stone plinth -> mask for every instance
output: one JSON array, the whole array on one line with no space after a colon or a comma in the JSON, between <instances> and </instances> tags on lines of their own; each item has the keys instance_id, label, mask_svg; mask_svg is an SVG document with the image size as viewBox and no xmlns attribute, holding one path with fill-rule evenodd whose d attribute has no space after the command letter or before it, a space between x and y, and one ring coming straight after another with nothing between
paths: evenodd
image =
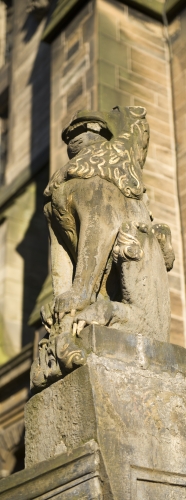
<instances>
[{"instance_id":1,"label":"stone plinth","mask_svg":"<svg viewBox=\"0 0 186 500\"><path fill-rule=\"evenodd\" d=\"M57 500L73 500L77 499L90 500L88 499L100 500L103 498L110 500L112 499L109 489L108 481L105 475L97 443L90 441L90 442L73 451L70 455L64 453L49 461L43 462L33 467L17 473L10 477L5 479L0 482L0 496L1 500L21 500L19 499L30 500L36 499L44 500L54 498Z\"/></svg>"},{"instance_id":2,"label":"stone plinth","mask_svg":"<svg viewBox=\"0 0 186 500\"><path fill-rule=\"evenodd\" d=\"M185 392L186 352L184 348L136 335L130 335L103 327L94 326L85 329L79 342L89 353L86 365L78 369L32 398L26 405L26 467L31 467L64 451L71 454L72 450L93 439L98 443L105 469L107 473L113 498L119 500L142 500L181 499L186 498L186 434L185 430L186 398Z\"/></svg>"},{"instance_id":3,"label":"stone plinth","mask_svg":"<svg viewBox=\"0 0 186 500\"><path fill-rule=\"evenodd\" d=\"M130 335L103 327L93 326L83 330L79 344L88 351L87 363L30 399L26 406L26 470L2 481L0 487L2 500L17 499L42 499L55 498L59 500L90 499L117 500L186 500L186 426L185 422L186 408L186 350L178 346L157 341L138 335ZM32 480L32 495L28 494L27 488L18 489Z\"/></svg>"}]
</instances>

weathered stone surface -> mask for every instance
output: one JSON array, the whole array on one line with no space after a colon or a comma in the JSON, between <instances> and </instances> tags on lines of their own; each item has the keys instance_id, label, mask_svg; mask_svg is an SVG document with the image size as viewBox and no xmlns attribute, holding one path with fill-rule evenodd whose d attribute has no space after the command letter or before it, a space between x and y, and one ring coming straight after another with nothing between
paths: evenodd
<instances>
[{"instance_id":1,"label":"weathered stone surface","mask_svg":"<svg viewBox=\"0 0 186 500\"><path fill-rule=\"evenodd\" d=\"M88 2L82 10L63 28L63 36L59 35L52 43L51 64L51 127L50 156L51 174L67 162L67 157L65 145L60 143L61 126L65 126L72 115L79 109L89 109L107 111L117 104L121 106L137 105L146 106L151 133L150 145L144 175L144 179L150 201L151 210L157 221L163 221L170 225L176 259L169 283L173 303L176 291L181 306L179 312L172 308L172 320L170 336L171 342L184 346L184 329L185 317L182 252L179 213L177 209L176 164L176 150L174 144L174 132L171 99L170 59L167 55L167 42L164 35L164 27L162 23L157 22L120 2L112 2L105 0L99 0L96 4ZM82 75L84 82L84 92L67 109L67 94L73 85ZM182 26L175 20L178 36L175 40L178 48L185 33L183 20ZM182 50L183 57L181 65L175 63L175 82L179 89L179 69L184 63L184 50ZM79 50L67 61L68 50L79 40ZM84 39L84 29L87 22L91 25L85 47L80 40ZM179 126L177 141L181 140L184 125L182 120L178 120ZM90 89L86 84L85 80L91 69L92 75ZM112 43L117 42L117 52L113 61ZM146 98L150 89L153 93L153 99L148 102ZM122 80L123 87L126 82L126 89L121 90L118 83ZM145 89L145 96L142 100L138 95ZM182 179L180 170L180 183L184 192L184 183ZM184 114L185 105L181 105L181 109ZM183 157L182 161L184 170L185 161ZM92 58L92 46L95 54Z\"/></svg>"},{"instance_id":2,"label":"weathered stone surface","mask_svg":"<svg viewBox=\"0 0 186 500\"><path fill-rule=\"evenodd\" d=\"M184 348L146 338L140 335L130 335L95 325L84 330L79 341L80 347L85 347L90 352L86 364L32 398L26 405L26 467L28 468L65 450L69 453L76 447L91 439L95 439L98 443L114 499L139 500L162 498L167 495L167 499L186 498L186 467L185 460L186 440L184 416L186 409L185 387L186 383L186 353Z\"/></svg>"},{"instance_id":3,"label":"weathered stone surface","mask_svg":"<svg viewBox=\"0 0 186 500\"><path fill-rule=\"evenodd\" d=\"M171 58L167 57L167 44L164 34L164 26L160 23L154 23L150 18L131 9L118 2L109 2L105 0L99 0L98 18L99 26L99 41L98 48L99 64L98 71L99 87L98 94L99 110L109 110L116 103L122 106L129 105L144 105L147 109L150 128L150 142L146 165L144 172L144 181L150 201L151 210L154 216L158 221L162 220L170 225L174 250L176 258L174 268L169 278L170 293L172 297L171 305L173 304L175 291L180 301L181 307L179 312L172 309L172 316L170 338L173 343L185 346L184 334L185 294L183 280L182 246L179 234L180 223L177 208L175 178L177 168L180 194L180 202L184 238L186 217L184 213L185 201L185 184L183 174L185 175L185 157L179 153L181 143L185 146L185 103L184 69L185 65L185 10L169 28L169 33L172 37ZM117 58L113 59L113 52L109 49L113 41L118 43L117 50L127 56L123 58L121 66L117 64ZM171 93L169 91L172 82L173 86L176 122L172 114L172 106L170 100ZM170 66L173 62L174 84L170 77ZM153 99L147 101L149 90L153 91ZM176 127L176 145L172 126L173 121ZM140 99L139 94L145 91L145 97ZM178 100L183 97L179 107ZM122 79L122 91L119 85ZM169 186L167 191L167 180Z\"/></svg>"},{"instance_id":4,"label":"weathered stone surface","mask_svg":"<svg viewBox=\"0 0 186 500\"><path fill-rule=\"evenodd\" d=\"M0 479L7 476L16 470L20 470L19 467L24 467L24 406L29 397L29 376L31 364L33 360L33 345L29 344L23 349L21 353L0 367L0 452Z\"/></svg>"},{"instance_id":5,"label":"weathered stone surface","mask_svg":"<svg viewBox=\"0 0 186 500\"><path fill-rule=\"evenodd\" d=\"M186 477L181 475L166 473L166 474L159 471L150 470L145 472L141 469L137 467L133 467L131 471L131 500L149 500L149 498L152 500L165 500L185 500L186 496Z\"/></svg>"},{"instance_id":6,"label":"weathered stone surface","mask_svg":"<svg viewBox=\"0 0 186 500\"><path fill-rule=\"evenodd\" d=\"M112 495L110 491L107 478L104 469L98 446L96 442L92 440L78 448L71 453L65 453L49 461L40 464L30 469L25 470L7 479L3 480L0 484L0 498L3 500L25 500L54 498L57 500L73 500L77 499L92 500L112 500Z\"/></svg>"},{"instance_id":7,"label":"weathered stone surface","mask_svg":"<svg viewBox=\"0 0 186 500\"><path fill-rule=\"evenodd\" d=\"M175 14L179 11L183 4L183 0L154 0L153 2L149 2L149 0L128 0L127 4L139 9L139 11L146 12L153 17L158 18L162 23L163 15L164 15L171 19L174 18ZM69 0L68 5L65 4L63 0L59 0L57 4L56 8L53 13L50 23L47 25L43 35L43 40L50 42L55 38L56 34L60 29L60 25L66 21L70 17L71 11L74 7L75 4L79 5L78 0ZM41 0L36 3L41 4ZM120 9L122 9L118 2Z\"/></svg>"},{"instance_id":8,"label":"weathered stone surface","mask_svg":"<svg viewBox=\"0 0 186 500\"><path fill-rule=\"evenodd\" d=\"M0 337L5 353L8 357L17 354L20 350L21 346L33 340L33 331L28 325L28 320L36 301L38 294L45 279L47 271L48 252L47 247L47 234L42 213L42 192L47 179L47 168L43 168L35 177L15 199L13 204L4 209L4 219L0 226L0 238L1 242L0 263ZM38 238L39 240L39 253L38 250Z\"/></svg>"},{"instance_id":9,"label":"weathered stone surface","mask_svg":"<svg viewBox=\"0 0 186 500\"><path fill-rule=\"evenodd\" d=\"M143 182L142 171L146 158L149 139L149 131L145 108L131 106L121 109L117 106L108 113L79 110L62 133L62 137L67 146L69 161L53 175L45 191L45 213L48 223L51 246L51 266L54 301L41 308L42 320L47 333L40 345L39 357L35 362L31 373L32 388L36 391L55 381L71 369L84 364L86 355L77 349L77 338L85 326L95 323L130 333L139 333L155 339L167 341L169 337L170 311L167 272L173 268L174 254L171 244L171 233L169 227L163 223L152 224L153 217L148 208L148 199ZM59 369L53 369L57 364Z\"/></svg>"}]
</instances>

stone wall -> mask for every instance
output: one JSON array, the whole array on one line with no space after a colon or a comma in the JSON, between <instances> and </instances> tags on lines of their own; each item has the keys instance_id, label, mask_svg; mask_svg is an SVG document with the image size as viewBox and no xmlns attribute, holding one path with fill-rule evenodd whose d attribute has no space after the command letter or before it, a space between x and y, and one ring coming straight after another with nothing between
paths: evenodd
<instances>
[{"instance_id":1,"label":"stone wall","mask_svg":"<svg viewBox=\"0 0 186 500\"><path fill-rule=\"evenodd\" d=\"M116 105L124 106L131 105L145 106L147 110L147 115L150 126L150 145L144 172L145 183L150 201L150 205L155 221L165 222L171 227L173 244L176 256L174 267L169 276L172 314L171 333L171 342L184 346L184 334L185 328L184 319L185 297L183 274L182 242L177 184L177 165L174 129L173 100L170 67L170 50L165 27L160 23L123 5L119 2L98 0L98 29L99 33L98 62L98 107L102 110L108 110Z\"/></svg>"},{"instance_id":2,"label":"stone wall","mask_svg":"<svg viewBox=\"0 0 186 500\"><path fill-rule=\"evenodd\" d=\"M174 107L174 119L176 139L177 159L177 167L178 189L181 217L184 256L185 278L186 276L186 171L185 167L186 157L186 145L185 141L186 125L186 59L185 55L186 33L186 8L169 27L169 33L171 48L172 86Z\"/></svg>"},{"instance_id":3,"label":"stone wall","mask_svg":"<svg viewBox=\"0 0 186 500\"><path fill-rule=\"evenodd\" d=\"M0 423L0 479L23 468L24 468L24 406L29 397L29 374L33 356L33 344L27 344L19 354L0 367L0 382L1 400Z\"/></svg>"},{"instance_id":4,"label":"stone wall","mask_svg":"<svg viewBox=\"0 0 186 500\"><path fill-rule=\"evenodd\" d=\"M50 170L51 174L67 161L66 147L61 141L61 130L67 123L76 110L82 108L107 110L116 105L146 105L151 131L151 137L148 157L144 174L152 211L156 221L167 222L171 227L176 257L174 268L169 277L170 282L172 314L171 341L184 346L184 316L185 298L179 202L181 207L182 231L185 232L184 171L184 86L184 38L185 14L175 20L169 27L169 35L163 24L147 16L129 8L119 1L100 0L87 2L72 20L68 22L54 40L51 47L51 95L50 90L50 45L41 41L46 24L46 17L39 22L26 9L22 0L15 0L14 5L14 35L10 74L9 109L9 150L6 172L6 184L11 185L26 168L32 173L34 162L38 157L41 164L43 152L47 150L49 145L49 109L51 113L50 148ZM24 286L20 285L16 290L16 301L22 304ZM174 120L174 115L176 119L176 141L178 154L176 158ZM173 56L172 75L170 60L170 40ZM9 287L6 283L6 290L3 303L7 292L7 304L9 304ZM30 213L29 202L29 189L25 203ZM14 252L17 260L20 256L15 247ZM21 337L18 333L19 340L14 342L18 347ZM21 214L19 224L25 218ZM14 211L13 204L8 213ZM22 281L22 270L18 280ZM2 224L2 244L4 236ZM179 186L179 193L177 189L177 177ZM25 231L24 223L21 231Z\"/></svg>"},{"instance_id":5,"label":"stone wall","mask_svg":"<svg viewBox=\"0 0 186 500\"><path fill-rule=\"evenodd\" d=\"M6 183L9 183L16 178L18 174L28 166L32 169L32 164L35 158L47 148L49 144L50 75L50 47L41 41L42 34L46 21L45 17L39 24L36 20L33 15L28 13L24 2L17 0L14 3L14 19L13 44L10 73L11 72L9 95L9 131L8 162L6 170Z\"/></svg>"},{"instance_id":6,"label":"stone wall","mask_svg":"<svg viewBox=\"0 0 186 500\"><path fill-rule=\"evenodd\" d=\"M96 109L95 53L95 6L94 2L88 2L87 4L61 34L55 40L52 45L51 64L51 173L65 164L68 159L66 151L66 145L62 144L61 137L61 131L67 124L75 112L79 109Z\"/></svg>"},{"instance_id":7,"label":"stone wall","mask_svg":"<svg viewBox=\"0 0 186 500\"><path fill-rule=\"evenodd\" d=\"M67 160L66 146L61 143L61 130L67 123L76 110L83 108L109 110L114 106L141 105L146 107L151 132L149 152L144 173L145 182L150 200L150 205L156 222L162 221L170 225L176 257L173 271L169 275L172 314L171 329L171 341L180 345L184 345L185 323L184 317L185 299L185 292L183 274L182 240L181 231L177 181L177 162L175 140L173 102L170 57L170 49L167 31L163 24L133 10L116 1L99 0L95 3L90 1L79 14L57 38L52 42L51 72L51 173L62 166Z\"/></svg>"},{"instance_id":8,"label":"stone wall","mask_svg":"<svg viewBox=\"0 0 186 500\"><path fill-rule=\"evenodd\" d=\"M0 275L1 279L0 296L0 332L1 344L4 355L11 356L19 352L22 346L33 340L33 336L34 330L28 326L29 317L34 307L37 298L47 274L48 262L48 247L47 234L44 217L42 211L42 194L48 178L48 169L44 168L29 185L24 188L20 194L16 196L13 203L1 214L3 217L0 227L1 250L0 257Z\"/></svg>"},{"instance_id":9,"label":"stone wall","mask_svg":"<svg viewBox=\"0 0 186 500\"><path fill-rule=\"evenodd\" d=\"M2 428L2 441L7 440L6 453L19 453L19 421L23 432L23 405L28 396L28 373L30 365L25 368L26 348L22 351L22 346L33 339L33 331L27 325L39 294L42 300L46 290L45 281L48 269L48 256L47 233L42 212L42 192L48 180L48 150L50 145L50 175L67 161L66 147L61 141L61 131L75 112L82 108L108 110L117 105L146 105L151 131L151 138L148 157L144 174L152 210L156 221L166 222L171 226L176 257L174 268L169 276L170 284L172 313L171 342L184 346L184 315L185 299L182 242L184 242L184 259L186 276L186 258L185 145L185 81L186 59L185 55L186 9L170 24L168 30L163 23L129 8L118 0L93 0L79 3L75 14L64 21L59 33L54 35L52 45L43 42L42 37L48 21L46 16L39 20L26 10L27 1L13 0L13 48L8 62L5 56L5 44L6 16L4 0L0 2L0 111L9 108L9 141L5 185L0 188L0 362L4 363L11 357L20 352L23 378L27 388L18 397L16 392L20 386L20 372L13 371L17 357L2 367L1 372L5 384L2 416L0 424ZM151 3L151 7L163 6L162 0L151 2L145 0L145 5ZM7 375L10 371L9 387L7 392ZM7 468L8 473L14 470L14 464ZM136 0L140 8L144 1ZM29 359L33 356L29 347ZM15 418L17 431L14 426Z\"/></svg>"},{"instance_id":10,"label":"stone wall","mask_svg":"<svg viewBox=\"0 0 186 500\"><path fill-rule=\"evenodd\" d=\"M43 191L48 181L50 88L50 46L41 41L42 34L46 21L46 17L39 21L27 9L25 3L20 0L15 0L13 7L13 40L11 56L8 66L8 84L7 93L3 88L4 106L9 110L8 131L8 151L5 177L1 179L0 194L0 244L1 248L0 267L1 282L0 295L0 363L19 352L25 344L33 340L34 329L28 326L28 321L48 272L48 243L47 230L43 214ZM0 82L3 77L4 65L0 70Z\"/></svg>"},{"instance_id":11,"label":"stone wall","mask_svg":"<svg viewBox=\"0 0 186 500\"><path fill-rule=\"evenodd\" d=\"M122 332L95 325L85 329L80 341L82 346L86 347L89 353L86 365L74 371L64 378L32 397L26 406L25 416L26 434L26 470L33 478L33 473L46 464L50 467L52 460L66 455L66 466L75 449L95 439L99 447L112 495L92 496L76 495L60 494L59 499L76 498L98 498L120 500L186 500L186 474L185 451L186 444L185 425L186 398L184 391L186 379L186 351L181 347L149 339L139 335L128 335ZM14 482L12 477L10 483L5 479L4 485L5 493L2 500L10 500L12 491L6 492L11 486L18 487L18 479ZM26 498L21 492L14 498ZM32 497L39 499L42 492L39 494Z\"/></svg>"},{"instance_id":12,"label":"stone wall","mask_svg":"<svg viewBox=\"0 0 186 500\"><path fill-rule=\"evenodd\" d=\"M6 37L5 32L6 34L6 7L4 3L2 2L0 2L0 68L4 65L5 61L5 51Z\"/></svg>"}]
</instances>

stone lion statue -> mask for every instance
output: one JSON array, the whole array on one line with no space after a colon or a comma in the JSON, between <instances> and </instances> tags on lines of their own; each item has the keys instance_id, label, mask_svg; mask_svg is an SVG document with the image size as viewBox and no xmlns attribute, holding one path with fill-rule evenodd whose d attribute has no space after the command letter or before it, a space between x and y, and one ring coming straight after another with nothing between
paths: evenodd
<instances>
[{"instance_id":1,"label":"stone lion statue","mask_svg":"<svg viewBox=\"0 0 186 500\"><path fill-rule=\"evenodd\" d=\"M173 266L174 254L171 244L171 235L169 227L164 224L153 224L153 219L148 207L148 199L143 182L142 174L148 148L149 132L145 107L115 107L109 112L78 111L61 135L67 146L69 162L53 175L44 193L45 199L45 206L44 210L48 223L51 245L51 254L54 301L41 309L42 320L48 333L40 348L48 346L48 340L58 338L58 359L69 369L73 367L72 352L79 358L79 364L84 361L74 343L77 336L81 335L85 325L96 324L122 330L127 333L139 333L160 340L167 341L169 336L170 309L167 273ZM61 256L62 249L68 257L71 267L70 275L66 276L65 265ZM50 366L56 355L54 349L46 347ZM65 293L63 284L65 279L68 281Z\"/></svg>"}]
</instances>

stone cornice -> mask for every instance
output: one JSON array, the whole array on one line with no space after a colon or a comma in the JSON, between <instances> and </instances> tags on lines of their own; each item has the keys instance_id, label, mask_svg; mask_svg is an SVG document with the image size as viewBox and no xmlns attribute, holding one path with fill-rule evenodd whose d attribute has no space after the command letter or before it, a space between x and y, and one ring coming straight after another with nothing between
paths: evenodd
<instances>
[{"instance_id":1,"label":"stone cornice","mask_svg":"<svg viewBox=\"0 0 186 500\"><path fill-rule=\"evenodd\" d=\"M181 9L185 7L185 0L163 0L165 1L157 0L122 0L121 3L124 3L159 20L163 22L166 16L168 23L178 14ZM59 33L62 28L85 3L87 3L87 0L58 0L55 8L44 31L43 35L42 40L46 42L51 43Z\"/></svg>"},{"instance_id":2,"label":"stone cornice","mask_svg":"<svg viewBox=\"0 0 186 500\"><path fill-rule=\"evenodd\" d=\"M77 487L90 479L100 477L102 478L103 474L100 476L101 463L98 444L92 439L81 446L72 450L70 452L62 453L49 460L34 464L32 467L27 467L19 472L1 480L0 483L0 496L2 500L21 500L19 499L32 500L40 497L51 498L58 497L63 498L67 497L71 498L74 491L74 486ZM90 490L89 495L85 498L93 498ZM86 497L80 493L79 499ZM111 496L106 494L107 498Z\"/></svg>"},{"instance_id":3,"label":"stone cornice","mask_svg":"<svg viewBox=\"0 0 186 500\"><path fill-rule=\"evenodd\" d=\"M178 14L181 9L185 7L185 0L125 0L125 2L122 2L134 7L135 8L140 11L145 12L151 16L160 20L161 21L163 21L164 17L165 16L166 16L168 21L172 21L173 18Z\"/></svg>"},{"instance_id":4,"label":"stone cornice","mask_svg":"<svg viewBox=\"0 0 186 500\"><path fill-rule=\"evenodd\" d=\"M72 19L72 16L83 6L87 3L87 0L58 0L56 6L46 27L42 37L42 40L46 42L51 43L61 30L62 26L67 23L69 19Z\"/></svg>"}]
</instances>

